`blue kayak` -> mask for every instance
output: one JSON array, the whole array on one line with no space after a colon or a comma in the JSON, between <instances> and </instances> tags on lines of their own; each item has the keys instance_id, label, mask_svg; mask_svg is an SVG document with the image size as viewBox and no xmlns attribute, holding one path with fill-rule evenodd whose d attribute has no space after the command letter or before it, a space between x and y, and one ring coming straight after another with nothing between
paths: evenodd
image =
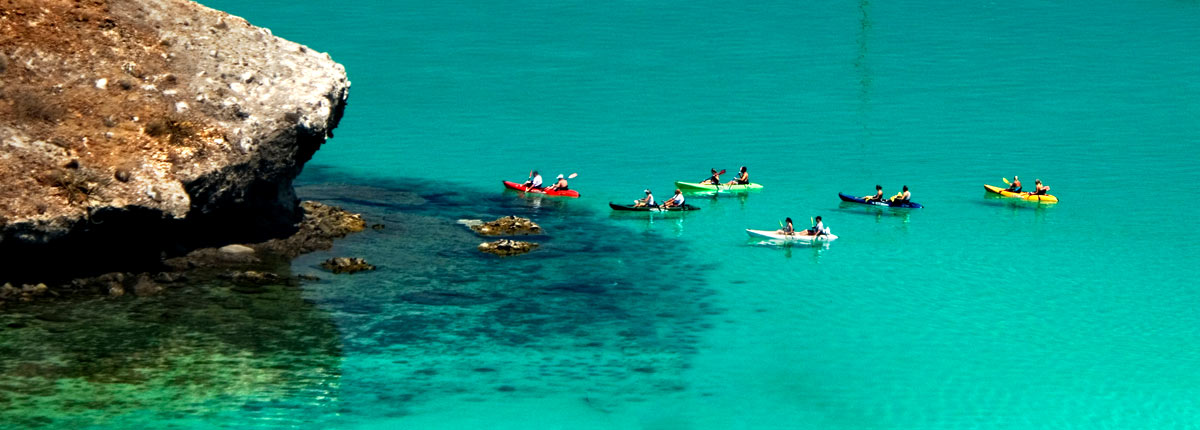
<instances>
[{"instance_id":1,"label":"blue kayak","mask_svg":"<svg viewBox=\"0 0 1200 430\"><path fill-rule=\"evenodd\" d=\"M918 203L913 202L895 203L887 200L881 201L871 201L869 202L859 197L851 196L839 192L839 196L842 201L877 206L899 208L922 208L923 206Z\"/></svg>"}]
</instances>

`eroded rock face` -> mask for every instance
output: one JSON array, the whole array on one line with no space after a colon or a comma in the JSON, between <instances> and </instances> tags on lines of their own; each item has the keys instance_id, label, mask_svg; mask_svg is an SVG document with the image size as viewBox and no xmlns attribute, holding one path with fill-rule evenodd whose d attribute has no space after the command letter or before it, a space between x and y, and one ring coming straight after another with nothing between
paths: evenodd
<instances>
[{"instance_id":1,"label":"eroded rock face","mask_svg":"<svg viewBox=\"0 0 1200 430\"><path fill-rule=\"evenodd\" d=\"M292 232L302 215L291 183L341 119L350 87L343 67L326 55L278 37L241 19L185 0L98 0L80 3L9 0L0 10L0 261L30 274L67 266L73 274L138 269L131 266L156 264L163 256L217 243L254 242ZM23 275L7 269L3 275L19 280Z\"/></svg>"},{"instance_id":2,"label":"eroded rock face","mask_svg":"<svg viewBox=\"0 0 1200 430\"><path fill-rule=\"evenodd\" d=\"M506 216L490 222L478 224L472 223L463 223L478 234L488 236L538 235L542 233L542 229L535 223L529 219L513 216Z\"/></svg>"},{"instance_id":3,"label":"eroded rock face","mask_svg":"<svg viewBox=\"0 0 1200 430\"><path fill-rule=\"evenodd\" d=\"M538 247L538 243L502 239L497 241L481 243L478 247L480 251L501 256L512 256L527 253Z\"/></svg>"}]
</instances>

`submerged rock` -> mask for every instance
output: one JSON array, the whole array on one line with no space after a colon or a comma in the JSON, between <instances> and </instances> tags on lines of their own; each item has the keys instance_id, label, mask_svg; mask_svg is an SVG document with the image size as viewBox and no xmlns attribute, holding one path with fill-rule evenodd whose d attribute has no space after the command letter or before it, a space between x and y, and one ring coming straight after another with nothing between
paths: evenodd
<instances>
[{"instance_id":1,"label":"submerged rock","mask_svg":"<svg viewBox=\"0 0 1200 430\"><path fill-rule=\"evenodd\" d=\"M542 228L529 219L513 216L506 216L490 222L475 224L471 224L463 223L480 235L492 236L538 235L542 233ZM462 223L462 219L458 222Z\"/></svg>"},{"instance_id":2,"label":"submerged rock","mask_svg":"<svg viewBox=\"0 0 1200 430\"><path fill-rule=\"evenodd\" d=\"M376 267L367 263L364 259L360 258L337 257L329 259L321 263L321 267L336 274L343 273L354 273L362 271L368 271L375 270Z\"/></svg>"},{"instance_id":3,"label":"submerged rock","mask_svg":"<svg viewBox=\"0 0 1200 430\"><path fill-rule=\"evenodd\" d=\"M348 234L364 231L367 225L361 215L349 212L341 208L312 201L305 201L300 205L304 211L304 219L298 226L298 230L293 234L285 238L269 240L252 246L257 250L291 258L301 254L319 250L329 249L332 245L334 239L343 237Z\"/></svg>"},{"instance_id":4,"label":"submerged rock","mask_svg":"<svg viewBox=\"0 0 1200 430\"><path fill-rule=\"evenodd\" d=\"M510 256L523 254L531 251L539 246L537 243L510 240L506 239L497 240L497 241L481 243L478 247L480 251L501 256Z\"/></svg>"}]
</instances>

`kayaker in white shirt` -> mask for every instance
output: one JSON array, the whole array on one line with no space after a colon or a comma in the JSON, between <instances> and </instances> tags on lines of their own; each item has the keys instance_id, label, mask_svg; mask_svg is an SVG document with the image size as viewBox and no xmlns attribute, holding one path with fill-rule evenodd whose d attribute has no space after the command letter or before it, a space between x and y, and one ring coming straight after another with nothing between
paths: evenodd
<instances>
[{"instance_id":1,"label":"kayaker in white shirt","mask_svg":"<svg viewBox=\"0 0 1200 430\"><path fill-rule=\"evenodd\" d=\"M902 192L897 194L897 195L892 197L891 200L894 203L906 203L910 202L911 198L911 193L906 185L902 187Z\"/></svg>"},{"instance_id":2,"label":"kayaker in white shirt","mask_svg":"<svg viewBox=\"0 0 1200 430\"><path fill-rule=\"evenodd\" d=\"M683 205L685 200L681 190L677 188L673 197L665 202L664 201L663 207L675 207Z\"/></svg>"},{"instance_id":3,"label":"kayaker in white shirt","mask_svg":"<svg viewBox=\"0 0 1200 430\"><path fill-rule=\"evenodd\" d=\"M818 215L815 219L815 225L811 228L802 232L802 234L811 236L820 235L818 234L829 235L829 230L823 225L822 218Z\"/></svg>"},{"instance_id":4,"label":"kayaker in white shirt","mask_svg":"<svg viewBox=\"0 0 1200 430\"><path fill-rule=\"evenodd\" d=\"M538 171L534 170L536 171L532 171L532 178L524 184L527 190L532 189L541 189L543 186L543 180Z\"/></svg>"},{"instance_id":5,"label":"kayaker in white shirt","mask_svg":"<svg viewBox=\"0 0 1200 430\"><path fill-rule=\"evenodd\" d=\"M635 201L634 207L651 207L655 206L655 201L653 195L649 189L644 189L645 198Z\"/></svg>"}]
</instances>

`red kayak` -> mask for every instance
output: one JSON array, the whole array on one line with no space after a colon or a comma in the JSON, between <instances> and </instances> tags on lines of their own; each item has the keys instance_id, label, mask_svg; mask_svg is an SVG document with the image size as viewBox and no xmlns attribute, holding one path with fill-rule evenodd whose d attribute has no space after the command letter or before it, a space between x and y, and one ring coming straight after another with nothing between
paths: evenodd
<instances>
[{"instance_id":1,"label":"red kayak","mask_svg":"<svg viewBox=\"0 0 1200 430\"><path fill-rule=\"evenodd\" d=\"M506 188L532 193L539 193L551 196L578 197L580 196L578 192L574 190L558 190L530 189L528 191L524 185L509 181L502 181Z\"/></svg>"}]
</instances>

